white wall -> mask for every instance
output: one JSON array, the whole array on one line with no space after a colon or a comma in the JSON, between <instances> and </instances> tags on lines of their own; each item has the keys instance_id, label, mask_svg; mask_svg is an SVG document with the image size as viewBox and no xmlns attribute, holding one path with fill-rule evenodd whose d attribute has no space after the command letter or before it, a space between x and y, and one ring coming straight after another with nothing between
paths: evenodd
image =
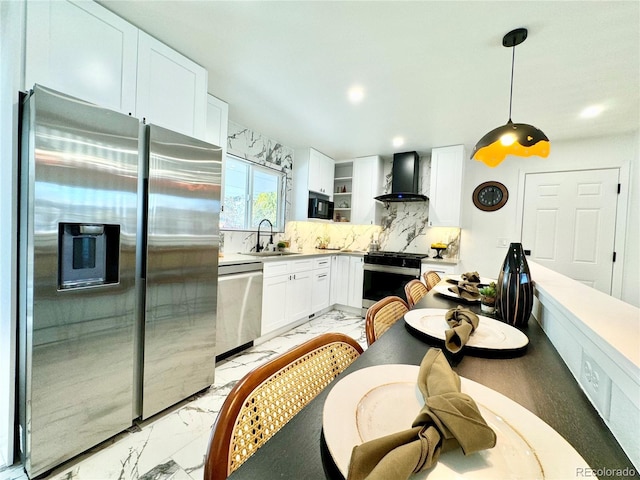
<instances>
[{"instance_id":1,"label":"white wall","mask_svg":"<svg viewBox=\"0 0 640 480\"><path fill-rule=\"evenodd\" d=\"M547 159L536 157L523 158L509 157L495 168L490 168L480 162L469 160L465 167L462 213L461 260L460 271L478 270L484 275L497 277L507 249L496 246L498 238L505 238L510 242L519 242L521 238L521 226L523 186L523 178L526 173L559 171L615 167L620 167L623 190L619 198L616 246L618 257L614 269L614 294L617 287L621 299L636 306L640 306L640 243L638 231L640 227L639 172L639 134L631 134L588 140L552 142L551 153ZM509 190L509 199L506 205L496 212L482 212L472 204L471 195L476 186L487 180L495 180L504 184Z\"/></svg>"},{"instance_id":2,"label":"white wall","mask_svg":"<svg viewBox=\"0 0 640 480\"><path fill-rule=\"evenodd\" d=\"M16 222L17 190L16 186L17 170L17 132L18 92L22 82L22 30L24 10L24 2L0 2L0 229L1 233L0 238L0 467L13 462L13 433L15 360L16 316Z\"/></svg>"}]
</instances>

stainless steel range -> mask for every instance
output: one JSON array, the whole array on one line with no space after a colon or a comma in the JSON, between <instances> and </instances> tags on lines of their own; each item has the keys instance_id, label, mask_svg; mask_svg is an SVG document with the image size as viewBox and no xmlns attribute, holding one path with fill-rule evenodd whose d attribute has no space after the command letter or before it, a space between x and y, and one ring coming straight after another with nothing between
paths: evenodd
<instances>
[{"instance_id":1,"label":"stainless steel range","mask_svg":"<svg viewBox=\"0 0 640 480\"><path fill-rule=\"evenodd\" d=\"M413 279L420 278L422 259L427 258L428 254L416 253L408 253L384 251L366 253L364 262L363 301L362 299L363 315L369 307L379 300L387 296L396 295L406 300L404 289L405 284Z\"/></svg>"}]
</instances>

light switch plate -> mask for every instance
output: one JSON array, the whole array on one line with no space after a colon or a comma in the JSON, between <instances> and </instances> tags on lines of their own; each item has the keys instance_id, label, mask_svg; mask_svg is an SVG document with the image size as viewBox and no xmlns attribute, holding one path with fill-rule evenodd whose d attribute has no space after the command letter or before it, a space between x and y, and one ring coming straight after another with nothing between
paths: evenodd
<instances>
[{"instance_id":1,"label":"light switch plate","mask_svg":"<svg viewBox=\"0 0 640 480\"><path fill-rule=\"evenodd\" d=\"M604 419L608 421L610 412L611 386L611 379L607 376L602 368L583 350L582 355L582 362L580 376L580 382L583 388Z\"/></svg>"},{"instance_id":2,"label":"light switch plate","mask_svg":"<svg viewBox=\"0 0 640 480\"><path fill-rule=\"evenodd\" d=\"M508 239L506 238L497 238L496 246L499 248L507 248L509 245Z\"/></svg>"}]
</instances>

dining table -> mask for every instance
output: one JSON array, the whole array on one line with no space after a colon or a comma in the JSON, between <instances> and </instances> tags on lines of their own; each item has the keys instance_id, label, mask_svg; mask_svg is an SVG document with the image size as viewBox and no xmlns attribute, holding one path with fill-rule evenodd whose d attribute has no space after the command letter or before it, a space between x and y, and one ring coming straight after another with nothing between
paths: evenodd
<instances>
[{"instance_id":1,"label":"dining table","mask_svg":"<svg viewBox=\"0 0 640 480\"><path fill-rule=\"evenodd\" d=\"M574 478L640 478L636 469L593 406L536 320L532 316L526 326L520 329L530 339L527 348L507 356L497 356L465 353L464 347L459 354L447 356L453 370L461 376L494 390L527 409L559 433L579 454L590 468L577 471ZM323 410L326 399L334 385L351 373L364 368L388 364L419 365L428 349L436 347L444 350L441 340L418 334L401 318L361 354L353 363L241 466L228 477L232 480L281 479L344 480L330 453L323 434ZM455 299L438 294L432 288L412 309L427 308L450 309L460 305ZM498 318L494 315L481 312L479 302L462 304L479 315Z\"/></svg>"}]
</instances>

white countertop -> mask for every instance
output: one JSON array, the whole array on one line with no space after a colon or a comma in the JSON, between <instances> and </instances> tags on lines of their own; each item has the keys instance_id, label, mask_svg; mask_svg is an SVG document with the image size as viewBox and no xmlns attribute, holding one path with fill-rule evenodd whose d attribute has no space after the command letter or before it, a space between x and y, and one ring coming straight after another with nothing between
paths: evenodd
<instances>
[{"instance_id":1,"label":"white countertop","mask_svg":"<svg viewBox=\"0 0 640 480\"><path fill-rule=\"evenodd\" d=\"M565 308L574 318L572 319L582 331L594 341L600 339L606 344L608 352L611 358L617 358L619 362L625 364L627 372L637 379L640 377L640 309L613 297L556 272L534 262L529 262L532 278L538 291Z\"/></svg>"},{"instance_id":2,"label":"white countertop","mask_svg":"<svg viewBox=\"0 0 640 480\"><path fill-rule=\"evenodd\" d=\"M300 252L292 252L293 254L289 255L260 257L251 255L244 253L224 253L219 259L219 265L227 265L247 263L254 263L274 261L283 261L288 259L332 255L364 256L368 252L362 251L337 250L311 249ZM442 259L428 258L423 258L422 263L432 264L457 265L460 260L446 258Z\"/></svg>"},{"instance_id":3,"label":"white countertop","mask_svg":"<svg viewBox=\"0 0 640 480\"><path fill-rule=\"evenodd\" d=\"M219 265L227 265L249 263L255 263L275 261L283 261L291 259L320 256L337 255L363 256L367 253L363 251L321 250L323 249L314 249L310 250L304 250L301 252L292 252L294 254L278 256L265 256L263 257L240 253L224 253L222 257L219 257Z\"/></svg>"},{"instance_id":4,"label":"white countertop","mask_svg":"<svg viewBox=\"0 0 640 480\"><path fill-rule=\"evenodd\" d=\"M423 258L421 263L434 264L455 265L459 263L458 259L445 258L441 259L431 258Z\"/></svg>"}]
</instances>

